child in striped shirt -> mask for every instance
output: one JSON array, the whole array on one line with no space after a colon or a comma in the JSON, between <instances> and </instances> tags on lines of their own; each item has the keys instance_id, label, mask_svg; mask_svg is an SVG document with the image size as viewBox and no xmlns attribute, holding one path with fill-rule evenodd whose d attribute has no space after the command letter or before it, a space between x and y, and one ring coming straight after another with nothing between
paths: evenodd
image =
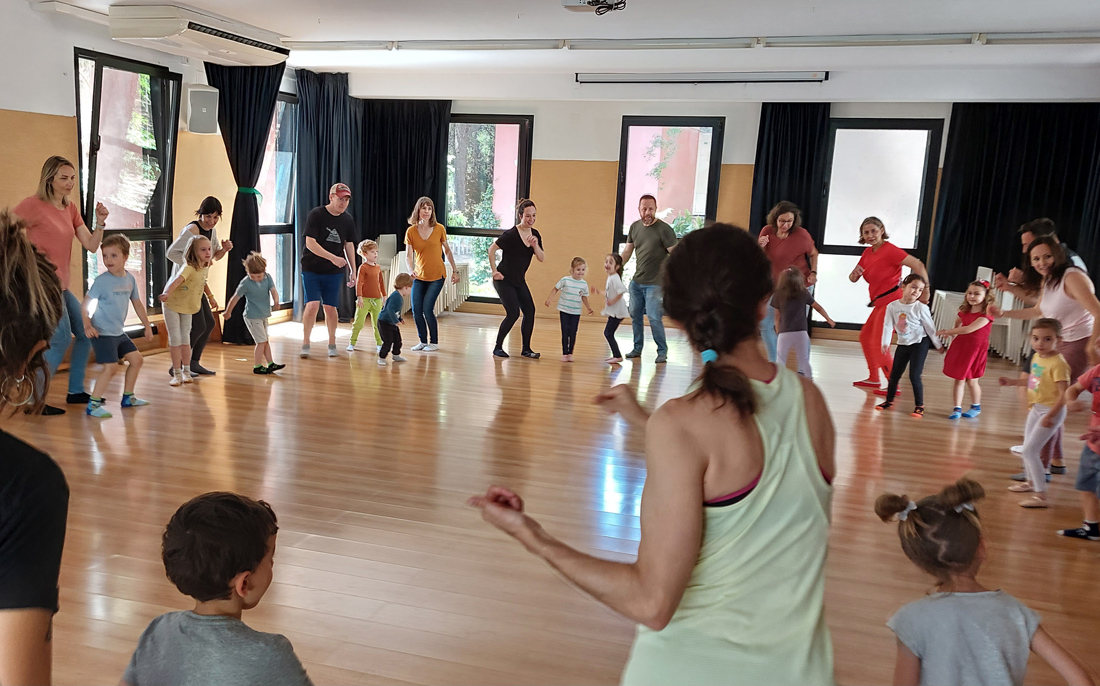
<instances>
[{"instance_id":1,"label":"child in striped shirt","mask_svg":"<svg viewBox=\"0 0 1100 686\"><path fill-rule=\"evenodd\" d=\"M574 347L583 305L589 315L595 312L588 303L589 287L584 279L587 267L584 258L576 257L572 259L570 275L561 278L556 284L545 302L545 306L549 307L556 292L560 294L557 307L560 317L562 333L563 362L572 362Z\"/></svg>"}]
</instances>

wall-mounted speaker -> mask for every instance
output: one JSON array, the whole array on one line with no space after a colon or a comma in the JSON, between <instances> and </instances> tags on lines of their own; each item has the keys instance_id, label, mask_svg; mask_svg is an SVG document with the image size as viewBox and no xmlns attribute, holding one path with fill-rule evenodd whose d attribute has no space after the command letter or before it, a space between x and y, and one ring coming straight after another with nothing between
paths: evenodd
<instances>
[{"instance_id":1,"label":"wall-mounted speaker","mask_svg":"<svg viewBox=\"0 0 1100 686\"><path fill-rule=\"evenodd\" d=\"M185 86L184 103L185 126L187 131L197 134L215 134L219 133L218 124L218 90L210 86L198 84L189 84Z\"/></svg>"}]
</instances>

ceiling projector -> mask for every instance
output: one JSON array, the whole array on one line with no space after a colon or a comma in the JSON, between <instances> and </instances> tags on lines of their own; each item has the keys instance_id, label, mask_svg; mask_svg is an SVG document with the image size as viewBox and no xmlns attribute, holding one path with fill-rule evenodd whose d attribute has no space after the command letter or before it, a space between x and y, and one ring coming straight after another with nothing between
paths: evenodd
<instances>
[{"instance_id":1,"label":"ceiling projector","mask_svg":"<svg viewBox=\"0 0 1100 686\"><path fill-rule=\"evenodd\" d=\"M624 10L626 5L626 0L562 0L562 5L564 9L576 12L594 12L599 16L614 10Z\"/></svg>"}]
</instances>

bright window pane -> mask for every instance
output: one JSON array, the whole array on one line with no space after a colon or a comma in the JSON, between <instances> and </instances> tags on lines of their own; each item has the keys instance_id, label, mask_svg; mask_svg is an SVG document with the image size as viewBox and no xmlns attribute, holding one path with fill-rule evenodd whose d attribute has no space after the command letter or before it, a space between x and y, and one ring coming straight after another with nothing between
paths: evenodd
<instances>
[{"instance_id":1,"label":"bright window pane","mask_svg":"<svg viewBox=\"0 0 1100 686\"><path fill-rule=\"evenodd\" d=\"M93 60L81 57L78 61L78 90L81 146L80 172L81 176L81 210L86 206L86 196L88 189L89 157L92 123L92 107L94 96L95 62Z\"/></svg>"},{"instance_id":2,"label":"bright window pane","mask_svg":"<svg viewBox=\"0 0 1100 686\"><path fill-rule=\"evenodd\" d=\"M814 298L837 323L864 324L872 310L867 305L869 301L869 294L866 282L862 280L853 283L847 278L860 259L858 255L839 255L821 253L818 260L818 280L814 289ZM825 321L816 311L812 311L813 321ZM903 278L911 271L903 266Z\"/></svg>"},{"instance_id":3,"label":"bright window pane","mask_svg":"<svg viewBox=\"0 0 1100 686\"><path fill-rule=\"evenodd\" d=\"M280 100L277 104L265 149L265 154L257 189L263 197L259 207L259 220L261 225L267 226L293 223L293 196L295 192L295 164L297 129L297 105Z\"/></svg>"},{"instance_id":4,"label":"bright window pane","mask_svg":"<svg viewBox=\"0 0 1100 686\"><path fill-rule=\"evenodd\" d=\"M625 205L622 231L625 239L631 224L639 219L638 200L642 195L649 194L657 198L657 217L670 224L678 237L704 225L709 186L711 151L713 132L712 127L685 127L629 126L625 175Z\"/></svg>"},{"instance_id":5,"label":"bright window pane","mask_svg":"<svg viewBox=\"0 0 1100 686\"><path fill-rule=\"evenodd\" d=\"M131 242L129 255L126 264L126 271L134 276L136 281L141 300L149 307L150 303L147 285L149 281L150 254L153 247L153 241L137 241ZM85 252L87 263L88 282L86 287L90 287L98 275L107 271L100 258L100 252ZM126 326L141 324L131 305L127 312ZM163 252L164 241L159 241L161 248Z\"/></svg>"},{"instance_id":6,"label":"bright window pane","mask_svg":"<svg viewBox=\"0 0 1100 686\"><path fill-rule=\"evenodd\" d=\"M517 185L519 165L520 124L451 123L449 128L447 174L446 225L450 228L503 229L513 227L514 211L517 201Z\"/></svg>"},{"instance_id":7,"label":"bright window pane","mask_svg":"<svg viewBox=\"0 0 1100 686\"><path fill-rule=\"evenodd\" d=\"M295 274L294 234L261 234L260 239L260 252L267 261L267 271L271 276L279 295L280 302L287 303L292 300Z\"/></svg>"},{"instance_id":8,"label":"bright window pane","mask_svg":"<svg viewBox=\"0 0 1100 686\"><path fill-rule=\"evenodd\" d=\"M930 132L926 130L868 129L842 129L837 130L831 171L824 243L828 245L858 245L860 221L871 215L879 217L886 226L891 242L901 248L912 249L916 246Z\"/></svg>"},{"instance_id":9,"label":"bright window pane","mask_svg":"<svg viewBox=\"0 0 1100 686\"><path fill-rule=\"evenodd\" d=\"M470 295L491 298L498 298L497 294L492 284L491 275L488 263L487 252L494 238L486 236L469 236L448 234L448 242L455 257L456 263L469 265L469 281Z\"/></svg>"},{"instance_id":10,"label":"bright window pane","mask_svg":"<svg viewBox=\"0 0 1100 686\"><path fill-rule=\"evenodd\" d=\"M168 138L178 122L168 120L171 110L172 97L168 91L175 88L175 83L144 74L104 67L102 71L102 89L100 101L99 126L100 147L96 159L96 200L105 204L110 211L109 225L113 229L164 228L167 216L167 184L161 181L171 158L171 143Z\"/></svg>"}]
</instances>

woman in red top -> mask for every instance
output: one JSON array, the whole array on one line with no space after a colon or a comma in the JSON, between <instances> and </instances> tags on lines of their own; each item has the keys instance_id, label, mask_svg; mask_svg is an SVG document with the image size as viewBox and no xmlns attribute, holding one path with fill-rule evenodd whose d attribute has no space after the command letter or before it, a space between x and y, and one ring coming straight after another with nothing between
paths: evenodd
<instances>
[{"instance_id":1,"label":"woman in red top","mask_svg":"<svg viewBox=\"0 0 1100 686\"><path fill-rule=\"evenodd\" d=\"M888 379L893 360L889 355L882 352L882 335L887 305L901 297L900 283L903 266L910 268L912 272L921 275L928 284L928 276L925 266L920 260L887 241L888 236L881 220L873 216L866 219L861 223L859 243L868 245L848 278L854 283L862 277L868 284L872 312L861 329L860 341L869 369L869 376L866 380L853 382L856 387L868 387L880 390L880 370L884 371ZM930 290L926 288L920 297L922 302L927 304Z\"/></svg>"},{"instance_id":2,"label":"woman in red top","mask_svg":"<svg viewBox=\"0 0 1100 686\"><path fill-rule=\"evenodd\" d=\"M802 217L799 207L790 201L780 201L767 215L768 224L760 231L758 243L771 262L773 283L778 284L780 275L790 267L798 269L802 274L808 287L816 284L818 253L812 237L801 225ZM775 327L774 309L769 307L759 327L769 361L776 362L777 348L777 335Z\"/></svg>"}]
</instances>

